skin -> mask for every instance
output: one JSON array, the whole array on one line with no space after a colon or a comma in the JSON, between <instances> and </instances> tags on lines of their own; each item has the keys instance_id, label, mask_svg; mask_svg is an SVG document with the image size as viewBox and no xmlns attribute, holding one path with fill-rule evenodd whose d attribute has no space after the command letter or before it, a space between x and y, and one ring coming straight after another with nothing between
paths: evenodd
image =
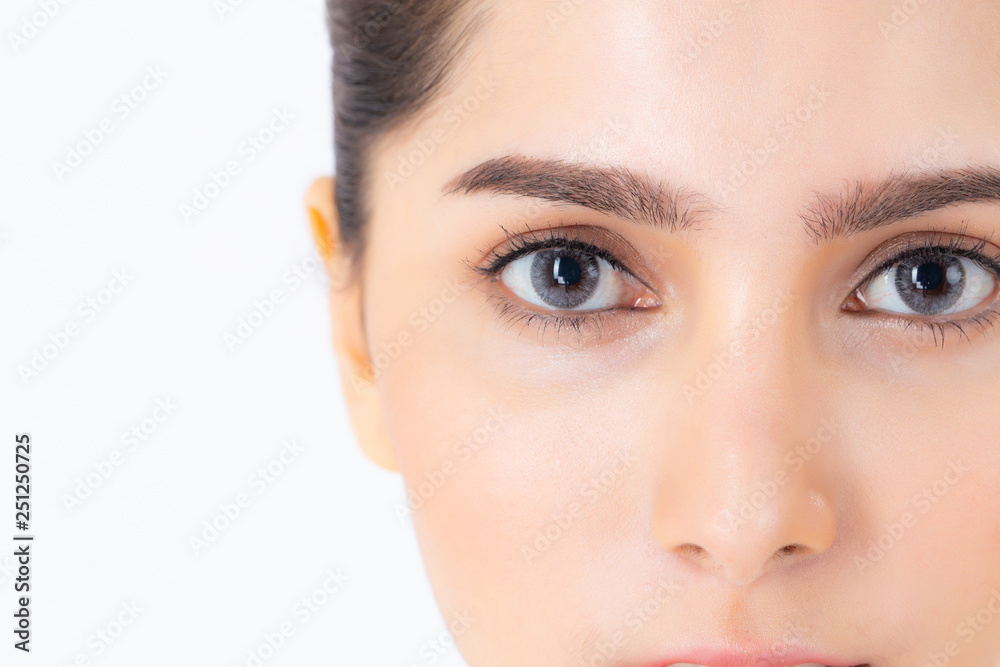
<instances>
[{"instance_id":1,"label":"skin","mask_svg":"<svg viewBox=\"0 0 1000 667\"><path fill-rule=\"evenodd\" d=\"M452 628L469 665L658 665L699 656L708 665L817 663L893 667L939 664L982 667L1000 662L1000 545L1000 388L1000 339L969 326L967 341L951 328L938 340L903 316L845 311L864 265L885 243L907 235L926 238L932 229L987 242L984 253L996 257L1000 204L987 201L955 205L824 244L805 234L802 216L820 192L837 193L855 179L879 179L901 167L939 169L1000 163L1000 8L987 2L915 3L893 23L893 3L580 2L553 26L553 3L509 0L498 5L447 89L428 112L384 139L374 159L368 243L356 281L344 283L350 263L337 239L331 179L319 179L306 195L321 245L332 243L334 340L354 427L363 450L378 464L399 471L418 505L411 517L445 621L465 613L473 622ZM507 239L501 225L513 236L538 228L584 225L613 233L633 250L631 266L662 300L658 308L613 310L579 332L502 318L497 304L511 293L470 269ZM703 196L710 214L694 228L672 233L573 205L507 196L442 194L444 184L483 160L513 154L626 166ZM429 158L392 190L383 175L438 127L449 128ZM735 166L773 137L781 146L732 193L723 187ZM500 84L456 129L443 123L445 111L475 93L484 75ZM775 124L809 103L813 85L829 93L793 131ZM707 23L729 16L693 60L681 56ZM720 370L717 355L743 340L743 352ZM710 369L715 377L698 394L687 392ZM480 431L475 452L460 444Z\"/></svg>"}]
</instances>

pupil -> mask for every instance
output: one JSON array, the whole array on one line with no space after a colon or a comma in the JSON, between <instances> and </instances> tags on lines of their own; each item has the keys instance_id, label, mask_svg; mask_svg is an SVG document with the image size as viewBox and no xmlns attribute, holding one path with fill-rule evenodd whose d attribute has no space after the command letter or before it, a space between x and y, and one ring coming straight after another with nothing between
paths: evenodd
<instances>
[{"instance_id":1,"label":"pupil","mask_svg":"<svg viewBox=\"0 0 1000 667\"><path fill-rule=\"evenodd\" d=\"M556 257L553 264L553 278L556 284L566 287L571 287L577 284L580 280L582 276L582 267L578 261L570 257Z\"/></svg>"},{"instance_id":2,"label":"pupil","mask_svg":"<svg viewBox=\"0 0 1000 667\"><path fill-rule=\"evenodd\" d=\"M935 262L928 262L913 268L911 274L912 281L915 287L925 292L937 290L945 283L945 275L941 265Z\"/></svg>"},{"instance_id":3,"label":"pupil","mask_svg":"<svg viewBox=\"0 0 1000 667\"><path fill-rule=\"evenodd\" d=\"M940 314L959 301L965 291L966 277L962 262L957 258L936 255L912 257L904 260L895 273L895 286L897 294L905 305L920 314L929 315Z\"/></svg>"},{"instance_id":4,"label":"pupil","mask_svg":"<svg viewBox=\"0 0 1000 667\"><path fill-rule=\"evenodd\" d=\"M531 262L530 273L532 287L535 293L545 304L561 309L575 309L586 303L595 293L601 280L601 268L597 257L585 251L566 248L553 248L538 251Z\"/></svg>"}]
</instances>

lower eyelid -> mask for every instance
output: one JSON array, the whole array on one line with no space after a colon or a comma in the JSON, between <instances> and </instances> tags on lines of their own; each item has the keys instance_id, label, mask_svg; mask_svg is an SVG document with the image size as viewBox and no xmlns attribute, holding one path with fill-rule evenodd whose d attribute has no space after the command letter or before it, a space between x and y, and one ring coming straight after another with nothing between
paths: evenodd
<instances>
[{"instance_id":1,"label":"lower eyelid","mask_svg":"<svg viewBox=\"0 0 1000 667\"><path fill-rule=\"evenodd\" d=\"M598 342L606 342L611 337L616 337L623 332L631 331L630 318L640 311L623 308L575 312L570 311L554 312L543 312L519 305L506 297L494 294L488 297L495 309L494 316L500 321L506 324L506 330L516 329L519 338L527 329L534 329L540 339L541 344L555 343L561 347L568 346L578 350L584 347L584 341L592 339Z\"/></svg>"}]
</instances>

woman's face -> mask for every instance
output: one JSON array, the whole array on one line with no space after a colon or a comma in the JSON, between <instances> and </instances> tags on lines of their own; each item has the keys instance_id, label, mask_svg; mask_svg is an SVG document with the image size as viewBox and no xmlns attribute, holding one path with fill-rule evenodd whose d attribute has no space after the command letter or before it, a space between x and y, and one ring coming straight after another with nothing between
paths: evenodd
<instances>
[{"instance_id":1,"label":"woman's face","mask_svg":"<svg viewBox=\"0 0 1000 667\"><path fill-rule=\"evenodd\" d=\"M355 420L384 420L386 457L395 458L409 492L413 522L441 609L469 665L753 665L990 666L1000 660L1000 346L994 331L1000 220L1000 9L995 3L965 2L710 2L507 1L497 5L454 73L453 85L412 125L385 138L372 165L370 226L361 282L365 344L374 372L373 408Z\"/></svg>"}]
</instances>

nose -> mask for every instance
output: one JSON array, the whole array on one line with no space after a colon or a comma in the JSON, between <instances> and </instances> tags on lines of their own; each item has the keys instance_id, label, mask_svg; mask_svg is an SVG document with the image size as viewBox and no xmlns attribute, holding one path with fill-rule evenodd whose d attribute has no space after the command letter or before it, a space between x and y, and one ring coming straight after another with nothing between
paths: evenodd
<instances>
[{"instance_id":1,"label":"nose","mask_svg":"<svg viewBox=\"0 0 1000 667\"><path fill-rule=\"evenodd\" d=\"M653 513L653 531L660 547L735 584L743 585L827 551L836 537L837 523L831 489L835 488L835 443L839 429L836 416L824 412L824 398L818 366L810 369L807 355L801 348L803 337L784 336L777 326L737 358L720 363L718 338L691 357L689 378L710 378L697 388L689 384L681 423L674 423L658 463Z\"/></svg>"}]
</instances>

